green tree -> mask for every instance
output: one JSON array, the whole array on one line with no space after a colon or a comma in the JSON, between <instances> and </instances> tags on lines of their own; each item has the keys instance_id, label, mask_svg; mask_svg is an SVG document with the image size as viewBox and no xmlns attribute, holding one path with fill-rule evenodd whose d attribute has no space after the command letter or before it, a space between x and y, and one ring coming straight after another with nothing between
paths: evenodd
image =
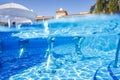
<instances>
[{"instance_id":1,"label":"green tree","mask_svg":"<svg viewBox=\"0 0 120 80\"><path fill-rule=\"evenodd\" d=\"M109 0L105 2L105 6L104 10L105 8L105 13L107 14L111 13L109 11L109 7L108 6Z\"/></svg>"},{"instance_id":2,"label":"green tree","mask_svg":"<svg viewBox=\"0 0 120 80\"><path fill-rule=\"evenodd\" d=\"M103 13L112 14L120 12L120 0L97 0L95 5L91 6L90 11L90 13L93 13L94 12L98 14Z\"/></svg>"},{"instance_id":3,"label":"green tree","mask_svg":"<svg viewBox=\"0 0 120 80\"><path fill-rule=\"evenodd\" d=\"M118 0L109 0L108 5L109 11L111 14L116 13L119 11L118 4Z\"/></svg>"},{"instance_id":4,"label":"green tree","mask_svg":"<svg viewBox=\"0 0 120 80\"><path fill-rule=\"evenodd\" d=\"M106 4L105 11L106 14L109 14L110 13L109 10L108 4Z\"/></svg>"},{"instance_id":5,"label":"green tree","mask_svg":"<svg viewBox=\"0 0 120 80\"><path fill-rule=\"evenodd\" d=\"M90 9L90 13L93 13L95 9L96 4L95 4L93 5L92 5Z\"/></svg>"},{"instance_id":6,"label":"green tree","mask_svg":"<svg viewBox=\"0 0 120 80\"><path fill-rule=\"evenodd\" d=\"M120 0L118 0L118 6L120 12Z\"/></svg>"},{"instance_id":7,"label":"green tree","mask_svg":"<svg viewBox=\"0 0 120 80\"><path fill-rule=\"evenodd\" d=\"M105 5L104 7L104 5L106 1L107 0L97 0L96 4L96 8L95 13L103 13Z\"/></svg>"}]
</instances>

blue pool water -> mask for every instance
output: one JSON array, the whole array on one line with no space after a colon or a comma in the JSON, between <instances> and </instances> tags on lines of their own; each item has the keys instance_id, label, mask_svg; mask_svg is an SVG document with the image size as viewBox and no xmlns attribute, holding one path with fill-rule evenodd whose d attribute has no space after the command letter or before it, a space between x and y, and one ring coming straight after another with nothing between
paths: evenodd
<instances>
[{"instance_id":1,"label":"blue pool water","mask_svg":"<svg viewBox=\"0 0 120 80\"><path fill-rule=\"evenodd\" d=\"M0 29L0 80L119 80L120 78L120 55L119 53L120 45L119 41L120 37L120 16L118 15L87 15L89 16L73 17L69 17L57 19L48 20L35 23L31 25L18 26L15 28L13 27L9 28L1 26Z\"/></svg>"}]
</instances>

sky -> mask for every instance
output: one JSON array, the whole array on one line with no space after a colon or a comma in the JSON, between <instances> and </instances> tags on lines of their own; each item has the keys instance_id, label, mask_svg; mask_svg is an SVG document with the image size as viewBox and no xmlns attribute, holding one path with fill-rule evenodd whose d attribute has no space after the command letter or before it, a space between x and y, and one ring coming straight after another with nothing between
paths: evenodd
<instances>
[{"instance_id":1,"label":"sky","mask_svg":"<svg viewBox=\"0 0 120 80\"><path fill-rule=\"evenodd\" d=\"M95 5L96 0L0 0L0 5L3 4L8 3L12 3L10 2L15 3L17 3L22 5L30 9L31 9L36 13L38 14L36 15L45 16L55 16L56 12L56 10L60 10L58 9L62 8L66 10L67 10L68 14L79 14L81 12L85 12L89 11L91 5L92 6L94 3Z\"/></svg>"}]
</instances>

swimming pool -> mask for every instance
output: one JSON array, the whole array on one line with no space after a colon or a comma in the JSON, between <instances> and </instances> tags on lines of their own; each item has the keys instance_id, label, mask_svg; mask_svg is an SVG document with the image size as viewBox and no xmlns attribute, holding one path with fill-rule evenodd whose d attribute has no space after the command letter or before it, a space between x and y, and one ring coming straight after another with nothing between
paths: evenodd
<instances>
[{"instance_id":1,"label":"swimming pool","mask_svg":"<svg viewBox=\"0 0 120 80\"><path fill-rule=\"evenodd\" d=\"M89 16L73 17L69 17L57 19L43 21L31 25L25 26L18 26L15 28L10 27L12 28L1 27L0 30L0 69L0 79L3 80L57 80L119 80L120 78L120 61L119 50L120 40L119 42L120 34L120 25L119 20L120 22L120 16L118 15L87 15Z\"/></svg>"}]
</instances>

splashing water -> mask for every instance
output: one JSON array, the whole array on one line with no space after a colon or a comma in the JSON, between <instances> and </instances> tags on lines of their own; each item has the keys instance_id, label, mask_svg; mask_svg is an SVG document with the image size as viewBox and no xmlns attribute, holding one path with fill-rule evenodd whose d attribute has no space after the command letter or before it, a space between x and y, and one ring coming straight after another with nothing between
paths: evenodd
<instances>
[{"instance_id":1,"label":"splashing water","mask_svg":"<svg viewBox=\"0 0 120 80\"><path fill-rule=\"evenodd\" d=\"M20 51L19 58L21 58L22 54L23 56L24 48L21 48Z\"/></svg>"},{"instance_id":2,"label":"splashing water","mask_svg":"<svg viewBox=\"0 0 120 80\"><path fill-rule=\"evenodd\" d=\"M44 30L47 35L49 34L48 22L44 22Z\"/></svg>"},{"instance_id":3,"label":"splashing water","mask_svg":"<svg viewBox=\"0 0 120 80\"><path fill-rule=\"evenodd\" d=\"M51 59L51 56L49 54L48 57L46 66L46 70L50 69L49 68L50 63Z\"/></svg>"},{"instance_id":4,"label":"splashing water","mask_svg":"<svg viewBox=\"0 0 120 80\"><path fill-rule=\"evenodd\" d=\"M11 26L10 19L8 19L8 26L10 29Z\"/></svg>"}]
</instances>

